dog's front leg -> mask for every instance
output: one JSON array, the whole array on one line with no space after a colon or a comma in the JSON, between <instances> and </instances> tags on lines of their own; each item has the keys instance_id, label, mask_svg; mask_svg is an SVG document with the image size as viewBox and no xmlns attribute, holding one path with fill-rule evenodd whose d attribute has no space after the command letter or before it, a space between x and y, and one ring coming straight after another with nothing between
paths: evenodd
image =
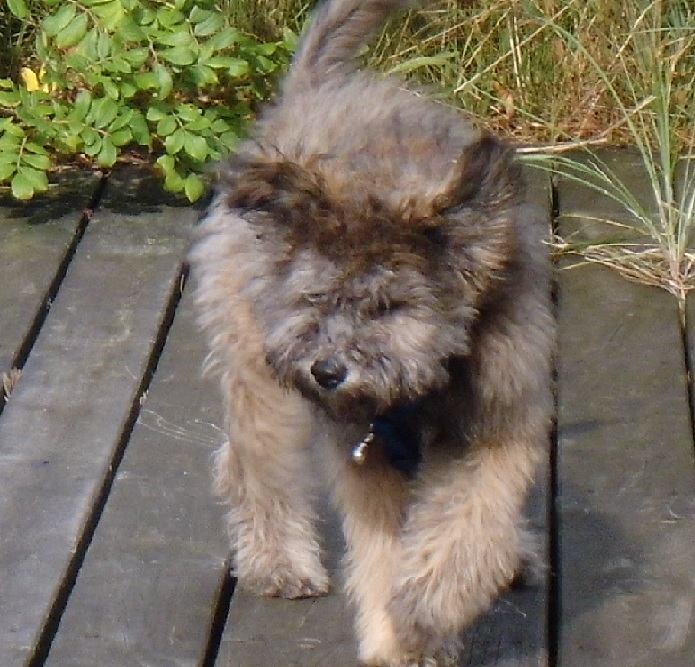
<instances>
[{"instance_id":1,"label":"dog's front leg","mask_svg":"<svg viewBox=\"0 0 695 667\"><path fill-rule=\"evenodd\" d=\"M535 543L532 535L524 529L522 513L525 499L540 453L538 446L524 441L505 443L487 443L474 445L469 455L453 464L446 470L423 480L422 489L410 509L403 533L403 547L392 598L389 606L399 638L411 651L432 654L448 643L454 643L463 628L490 606L500 590L508 586L522 567L535 557L531 552Z\"/></svg>"},{"instance_id":2,"label":"dog's front leg","mask_svg":"<svg viewBox=\"0 0 695 667\"><path fill-rule=\"evenodd\" d=\"M330 471L334 498L341 513L347 545L346 565L346 590L356 610L356 630L359 643L359 655L361 663L370 667L402 667L413 664L395 633L391 617L387 608L393 590L394 574L398 568L401 548L400 535L410 491L409 484L403 475L394 469L374 450L363 465L355 465L341 448L327 449L332 457Z\"/></svg>"},{"instance_id":3,"label":"dog's front leg","mask_svg":"<svg viewBox=\"0 0 695 667\"><path fill-rule=\"evenodd\" d=\"M328 591L328 576L320 560L320 550L315 528L315 517L311 502L311 476L308 472L307 450L313 433L313 417L311 409L301 396L280 387L258 355L237 355L222 376L222 386L226 401L228 440L218 452L216 462L216 489L230 504L228 527L235 558L235 572L243 587L262 595L292 598L320 595Z\"/></svg>"}]
</instances>

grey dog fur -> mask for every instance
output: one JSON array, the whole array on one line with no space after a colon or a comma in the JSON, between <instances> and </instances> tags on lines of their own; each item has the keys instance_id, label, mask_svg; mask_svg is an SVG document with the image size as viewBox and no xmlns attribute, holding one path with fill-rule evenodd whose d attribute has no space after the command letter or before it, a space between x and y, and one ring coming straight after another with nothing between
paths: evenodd
<instances>
[{"instance_id":1,"label":"grey dog fur","mask_svg":"<svg viewBox=\"0 0 695 667\"><path fill-rule=\"evenodd\" d=\"M554 329L549 290L549 263L542 243L548 220L524 202L523 184L511 148L473 127L460 114L403 87L400 81L359 70L354 57L363 43L384 23L388 14L409 4L403 0L335 0L321 4L298 50L277 102L263 111L252 134L220 168L217 194L197 232L190 254L201 324L211 342L208 366L220 374L228 439L216 458L216 487L230 505L228 525L240 584L260 594L292 598L324 594L329 589L315 526L312 461L320 458L342 518L347 547L345 562L346 590L355 608L360 662L373 667L443 664L455 659L460 631L485 609L534 555L534 538L524 525L523 506L538 464L545 454L552 411L550 377ZM421 442L422 460L414 479L393 468L378 437L370 444L363 466L351 460L351 449L369 433L371 421L395 407L417 401L418 409L408 426ZM319 369L340 370L326 381Z\"/></svg>"}]
</instances>

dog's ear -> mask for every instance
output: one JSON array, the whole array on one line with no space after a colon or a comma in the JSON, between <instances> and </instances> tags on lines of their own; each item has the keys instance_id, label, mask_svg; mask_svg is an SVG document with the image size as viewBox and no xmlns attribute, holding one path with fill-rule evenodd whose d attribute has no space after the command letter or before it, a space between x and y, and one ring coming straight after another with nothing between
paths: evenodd
<instances>
[{"instance_id":1,"label":"dog's ear","mask_svg":"<svg viewBox=\"0 0 695 667\"><path fill-rule=\"evenodd\" d=\"M259 211L267 213L277 221L291 224L296 221L301 221L325 216L328 210L327 200L324 194L324 190L316 175L296 164L285 160L243 160L239 159L219 177L226 192L226 203L230 208L245 211Z\"/></svg>"},{"instance_id":2,"label":"dog's ear","mask_svg":"<svg viewBox=\"0 0 695 667\"><path fill-rule=\"evenodd\" d=\"M491 208L501 208L516 204L520 190L520 168L513 160L513 149L491 136L484 135L480 140L466 147L457 160L445 189L437 203L440 212L464 206Z\"/></svg>"}]
</instances>

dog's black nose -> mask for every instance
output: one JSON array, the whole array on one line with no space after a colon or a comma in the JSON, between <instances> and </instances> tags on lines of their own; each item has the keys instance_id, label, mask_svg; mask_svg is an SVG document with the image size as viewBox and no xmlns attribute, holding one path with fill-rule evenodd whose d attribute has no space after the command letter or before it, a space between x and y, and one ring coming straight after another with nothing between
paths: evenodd
<instances>
[{"instance_id":1,"label":"dog's black nose","mask_svg":"<svg viewBox=\"0 0 695 667\"><path fill-rule=\"evenodd\" d=\"M327 358L318 360L311 365L311 373L318 384L325 389L335 389L344 381L347 375L347 367L338 359L334 357Z\"/></svg>"}]
</instances>

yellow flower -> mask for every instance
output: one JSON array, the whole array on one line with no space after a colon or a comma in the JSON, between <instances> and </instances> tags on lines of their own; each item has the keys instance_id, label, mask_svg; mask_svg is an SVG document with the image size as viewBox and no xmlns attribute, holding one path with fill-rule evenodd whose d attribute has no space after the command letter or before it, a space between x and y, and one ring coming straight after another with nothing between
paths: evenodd
<instances>
[{"instance_id":1,"label":"yellow flower","mask_svg":"<svg viewBox=\"0 0 695 667\"><path fill-rule=\"evenodd\" d=\"M41 82L45 73L45 69L42 65L37 74L30 67L21 67L20 74L21 78L25 86L28 91L39 91L47 92L55 90L55 84L49 85Z\"/></svg>"}]
</instances>

